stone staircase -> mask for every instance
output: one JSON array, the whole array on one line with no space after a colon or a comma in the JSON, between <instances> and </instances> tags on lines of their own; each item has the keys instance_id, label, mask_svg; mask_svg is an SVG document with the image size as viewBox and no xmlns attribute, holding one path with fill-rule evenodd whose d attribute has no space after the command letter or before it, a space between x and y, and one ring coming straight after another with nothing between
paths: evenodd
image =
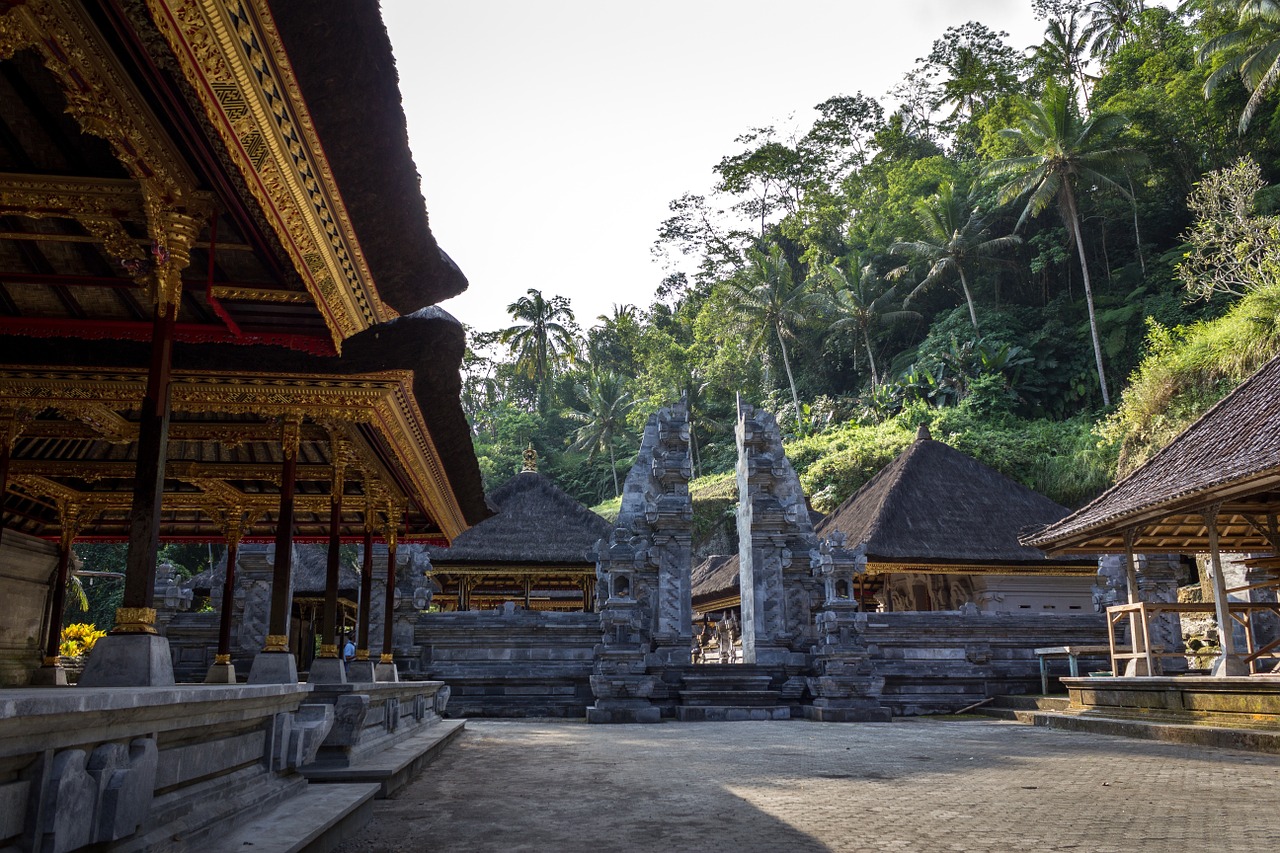
<instances>
[{"instance_id":1,"label":"stone staircase","mask_svg":"<svg viewBox=\"0 0 1280 853\"><path fill-rule=\"evenodd\" d=\"M1001 695L994 697L993 701L974 710L977 714L1034 725L1037 724L1037 715L1045 713L1064 713L1070 704L1066 696L1019 695Z\"/></svg>"},{"instance_id":2,"label":"stone staircase","mask_svg":"<svg viewBox=\"0 0 1280 853\"><path fill-rule=\"evenodd\" d=\"M684 722L701 721L784 720L791 718L790 705L782 702L782 691L771 688L773 676L768 668L742 664L708 664L685 669L679 691L679 704L675 709L677 719Z\"/></svg>"}]
</instances>

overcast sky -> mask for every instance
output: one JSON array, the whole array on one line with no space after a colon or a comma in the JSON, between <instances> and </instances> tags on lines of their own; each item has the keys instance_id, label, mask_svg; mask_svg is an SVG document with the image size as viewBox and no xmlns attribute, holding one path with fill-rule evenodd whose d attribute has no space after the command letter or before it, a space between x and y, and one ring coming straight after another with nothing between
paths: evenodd
<instances>
[{"instance_id":1,"label":"overcast sky","mask_svg":"<svg viewBox=\"0 0 1280 853\"><path fill-rule=\"evenodd\" d=\"M687 191L706 192L719 158L740 150L733 139L751 127L809 125L813 106L836 94L885 95L949 26L975 20L1010 34L1009 43L1021 48L1040 41L1044 26L1032 18L1030 0L658 0L630 4L615 0L382 0L383 13L394 46L411 142L435 236L470 279L470 289L442 306L481 331L509 325L505 307L531 288L568 297L584 329L617 302L647 307L665 272L650 251L669 201Z\"/></svg>"}]
</instances>

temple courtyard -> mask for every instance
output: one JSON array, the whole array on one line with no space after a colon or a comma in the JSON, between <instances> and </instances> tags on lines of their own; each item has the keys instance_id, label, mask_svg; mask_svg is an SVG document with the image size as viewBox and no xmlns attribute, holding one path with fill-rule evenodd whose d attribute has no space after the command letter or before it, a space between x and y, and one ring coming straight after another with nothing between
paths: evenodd
<instances>
[{"instance_id":1,"label":"temple courtyard","mask_svg":"<svg viewBox=\"0 0 1280 853\"><path fill-rule=\"evenodd\" d=\"M990 720L920 718L889 723L820 724L787 722L591 726L573 722L473 720L436 763L392 799L374 802L374 818L359 838L338 847L339 853L382 853L386 851L632 851L636 850L937 851L1253 851L1271 848L1280 838L1273 811L1280 784L1280 756L1055 730Z\"/></svg>"}]
</instances>

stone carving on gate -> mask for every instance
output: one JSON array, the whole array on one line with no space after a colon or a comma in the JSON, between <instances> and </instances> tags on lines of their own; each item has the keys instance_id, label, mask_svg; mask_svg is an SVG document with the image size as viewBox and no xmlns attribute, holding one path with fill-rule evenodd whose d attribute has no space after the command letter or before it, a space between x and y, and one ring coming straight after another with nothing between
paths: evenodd
<instances>
[{"instance_id":1,"label":"stone carving on gate","mask_svg":"<svg viewBox=\"0 0 1280 853\"><path fill-rule=\"evenodd\" d=\"M742 655L743 663L803 665L814 636L813 612L819 601L817 585L802 558L817 546L802 487L785 454L777 421L770 413L740 402L736 433L739 455L737 469L739 500L737 514L740 564Z\"/></svg>"},{"instance_id":2,"label":"stone carving on gate","mask_svg":"<svg viewBox=\"0 0 1280 853\"><path fill-rule=\"evenodd\" d=\"M691 475L688 410L683 400L652 415L646 424L637 458L626 479L620 511L610 538L597 544L597 608L601 616L602 642L597 646L591 685L596 702L587 712L591 722L656 722L660 711L649 702L658 681L649 671L651 665L687 663L693 639L690 595L692 507L687 485Z\"/></svg>"}]
</instances>

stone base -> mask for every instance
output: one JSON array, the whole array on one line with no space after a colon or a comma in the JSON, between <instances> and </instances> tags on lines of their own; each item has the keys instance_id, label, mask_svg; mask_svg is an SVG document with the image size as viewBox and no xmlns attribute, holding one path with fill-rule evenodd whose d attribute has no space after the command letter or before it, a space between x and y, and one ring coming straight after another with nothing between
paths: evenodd
<instances>
[{"instance_id":1,"label":"stone base","mask_svg":"<svg viewBox=\"0 0 1280 853\"><path fill-rule=\"evenodd\" d=\"M1232 658L1220 657L1215 660L1210 673L1213 677L1236 676L1242 676L1246 677L1251 675L1249 665L1239 658Z\"/></svg>"},{"instance_id":2,"label":"stone base","mask_svg":"<svg viewBox=\"0 0 1280 853\"><path fill-rule=\"evenodd\" d=\"M110 634L98 641L89 657L78 683L79 687L161 687L175 685L171 656L167 639L157 634Z\"/></svg>"},{"instance_id":3,"label":"stone base","mask_svg":"<svg viewBox=\"0 0 1280 853\"><path fill-rule=\"evenodd\" d=\"M234 664L228 663L224 664L220 663L216 663L211 665L204 679L204 683L209 684L237 684L237 678Z\"/></svg>"},{"instance_id":4,"label":"stone base","mask_svg":"<svg viewBox=\"0 0 1280 853\"><path fill-rule=\"evenodd\" d=\"M623 700L617 703L611 702L603 706L599 704L587 708L586 716L588 723L608 724L613 723L657 723L661 721L661 712L659 708L645 702L632 704Z\"/></svg>"},{"instance_id":5,"label":"stone base","mask_svg":"<svg viewBox=\"0 0 1280 853\"><path fill-rule=\"evenodd\" d=\"M248 678L248 684L298 684L298 678L296 660L291 652L260 652L255 656Z\"/></svg>"},{"instance_id":6,"label":"stone base","mask_svg":"<svg viewBox=\"0 0 1280 853\"><path fill-rule=\"evenodd\" d=\"M889 709L877 706L873 707L837 707L803 706L802 710L804 719L819 722L891 722L892 714Z\"/></svg>"},{"instance_id":7,"label":"stone base","mask_svg":"<svg viewBox=\"0 0 1280 853\"><path fill-rule=\"evenodd\" d=\"M30 686L69 686L66 670L60 665L54 666L42 666L32 671L30 679Z\"/></svg>"},{"instance_id":8,"label":"stone base","mask_svg":"<svg viewBox=\"0 0 1280 853\"><path fill-rule=\"evenodd\" d=\"M790 706L763 707L729 706L680 706L675 709L677 719L682 722L721 721L751 721L790 720Z\"/></svg>"},{"instance_id":9,"label":"stone base","mask_svg":"<svg viewBox=\"0 0 1280 853\"><path fill-rule=\"evenodd\" d=\"M346 671L344 663L339 657L318 657L312 661L307 681L316 684L343 684L347 683Z\"/></svg>"},{"instance_id":10,"label":"stone base","mask_svg":"<svg viewBox=\"0 0 1280 853\"><path fill-rule=\"evenodd\" d=\"M348 665L346 674L348 683L370 683L376 681L375 664L372 660L357 660L352 662Z\"/></svg>"},{"instance_id":11,"label":"stone base","mask_svg":"<svg viewBox=\"0 0 1280 853\"><path fill-rule=\"evenodd\" d=\"M374 674L374 681L379 682L399 682L398 669L396 663L377 663Z\"/></svg>"}]
</instances>

